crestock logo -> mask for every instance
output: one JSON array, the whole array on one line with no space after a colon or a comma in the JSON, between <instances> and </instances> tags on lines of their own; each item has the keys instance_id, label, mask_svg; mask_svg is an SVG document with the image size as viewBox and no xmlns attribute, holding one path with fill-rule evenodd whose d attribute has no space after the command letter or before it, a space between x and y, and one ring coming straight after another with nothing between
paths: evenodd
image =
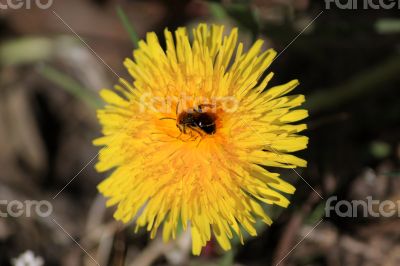
<instances>
[{"instance_id":1,"label":"crestock logo","mask_svg":"<svg viewBox=\"0 0 400 266\"><path fill-rule=\"evenodd\" d=\"M36 7L40 9L47 9L51 7L53 3L53 0L0 0L0 10L12 9L16 10L17 9L30 9L34 7Z\"/></svg>"},{"instance_id":2,"label":"crestock logo","mask_svg":"<svg viewBox=\"0 0 400 266\"><path fill-rule=\"evenodd\" d=\"M330 9L334 7L341 9L354 10L365 9L363 10L369 9L373 9L377 10L382 9L393 9L395 8L400 9L400 0L325 0L325 3L326 9Z\"/></svg>"},{"instance_id":3,"label":"crestock logo","mask_svg":"<svg viewBox=\"0 0 400 266\"><path fill-rule=\"evenodd\" d=\"M395 216L400 217L400 200L395 201L387 200L381 201L372 199L370 195L364 200L351 200L353 201L341 200L337 201L337 196L331 196L326 202L325 209L325 213L326 217L331 217L332 213L340 217L345 218L343 217L354 218L361 217L365 218L370 217L393 217Z\"/></svg>"},{"instance_id":4,"label":"crestock logo","mask_svg":"<svg viewBox=\"0 0 400 266\"><path fill-rule=\"evenodd\" d=\"M43 218L48 217L52 214L53 210L52 204L48 201L42 200L43 201L28 200L22 201L14 200L10 201L6 200L0 200L0 218L14 217L13 218L25 217L29 218L33 216L38 216Z\"/></svg>"}]
</instances>

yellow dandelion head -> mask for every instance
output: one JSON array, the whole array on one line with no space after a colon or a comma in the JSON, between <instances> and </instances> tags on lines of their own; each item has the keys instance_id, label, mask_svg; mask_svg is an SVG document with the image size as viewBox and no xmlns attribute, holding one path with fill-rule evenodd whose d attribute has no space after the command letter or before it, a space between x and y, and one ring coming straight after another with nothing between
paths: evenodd
<instances>
[{"instance_id":1,"label":"yellow dandelion head","mask_svg":"<svg viewBox=\"0 0 400 266\"><path fill-rule=\"evenodd\" d=\"M133 78L133 84L123 79L113 90L102 90L101 95L108 105L97 113L103 128L104 136L94 141L102 147L96 167L99 172L113 169L112 174L98 186L100 191L108 199L107 206L116 205L115 219L128 223L135 219L137 229L145 226L153 238L161 225L164 241L176 237L179 220L183 225L183 229L191 231L193 253L198 255L213 235L224 250L229 250L235 233L243 243L243 229L253 236L257 234L254 225L258 217L268 225L273 223L262 207L265 203L287 207L289 202L282 193L292 194L296 190L293 186L279 178L279 174L268 171L266 167L296 168L306 166L306 161L287 153L306 149L308 138L297 134L306 128L306 124L289 124L307 117L307 110L294 109L304 102L304 95L283 96L299 85L297 80L266 89L273 74L263 75L277 54L272 48L262 53L262 40L258 41L245 53L242 43L237 44L238 34L237 28L224 36L224 26L199 24L193 31L193 42L189 38L186 28L180 28L173 33L165 29L166 49L162 48L155 33L148 33L145 41L140 41L138 49L133 52L133 60L126 59L125 66Z\"/></svg>"}]
</instances>

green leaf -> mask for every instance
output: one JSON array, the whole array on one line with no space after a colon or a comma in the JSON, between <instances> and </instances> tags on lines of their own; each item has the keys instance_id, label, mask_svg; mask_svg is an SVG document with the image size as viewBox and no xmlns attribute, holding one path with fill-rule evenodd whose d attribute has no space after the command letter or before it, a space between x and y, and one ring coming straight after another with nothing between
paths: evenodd
<instances>
[{"instance_id":1,"label":"green leaf","mask_svg":"<svg viewBox=\"0 0 400 266\"><path fill-rule=\"evenodd\" d=\"M51 40L47 38L31 37L24 37L22 38L14 39L3 43L0 47L0 65L5 66L10 66L25 64L35 63L39 61L49 60L53 55L54 50L54 46Z\"/></svg>"},{"instance_id":2,"label":"green leaf","mask_svg":"<svg viewBox=\"0 0 400 266\"><path fill-rule=\"evenodd\" d=\"M311 213L306 219L306 224L315 224L323 218L325 217L325 209L326 201L319 203L314 209Z\"/></svg>"},{"instance_id":3,"label":"green leaf","mask_svg":"<svg viewBox=\"0 0 400 266\"><path fill-rule=\"evenodd\" d=\"M218 266L232 266L234 263L234 252L231 250L225 253L219 261Z\"/></svg>"},{"instance_id":4,"label":"green leaf","mask_svg":"<svg viewBox=\"0 0 400 266\"><path fill-rule=\"evenodd\" d=\"M45 66L40 67L38 71L43 77L56 84L69 93L75 97L83 102L91 108L94 109L101 108L102 104L100 100L94 93L90 93L89 89L83 87L76 81L67 75L50 66L43 65Z\"/></svg>"},{"instance_id":5,"label":"green leaf","mask_svg":"<svg viewBox=\"0 0 400 266\"><path fill-rule=\"evenodd\" d=\"M219 3L215 2L209 2L209 8L212 15L214 17L219 20L225 20L228 16L226 12L224 7Z\"/></svg>"},{"instance_id":6,"label":"green leaf","mask_svg":"<svg viewBox=\"0 0 400 266\"><path fill-rule=\"evenodd\" d=\"M388 143L380 141L375 141L370 144L370 151L373 156L378 159L382 159L387 157L390 155L391 151L391 147Z\"/></svg>"},{"instance_id":7,"label":"green leaf","mask_svg":"<svg viewBox=\"0 0 400 266\"><path fill-rule=\"evenodd\" d=\"M135 48L137 48L140 40L137 33L134 28L128 17L124 11L120 6L117 6L116 10L119 18L121 21L131 40L134 45Z\"/></svg>"},{"instance_id":8,"label":"green leaf","mask_svg":"<svg viewBox=\"0 0 400 266\"><path fill-rule=\"evenodd\" d=\"M255 9L253 9L250 5L242 4L232 4L228 6L227 5L226 11L228 15L236 20L236 21L240 26L245 28L253 33L254 37L257 36L258 33L260 29L260 22L258 14Z\"/></svg>"},{"instance_id":9,"label":"green leaf","mask_svg":"<svg viewBox=\"0 0 400 266\"><path fill-rule=\"evenodd\" d=\"M400 31L400 19L381 19L376 22L375 27L378 33L383 34L390 34L399 33Z\"/></svg>"}]
</instances>

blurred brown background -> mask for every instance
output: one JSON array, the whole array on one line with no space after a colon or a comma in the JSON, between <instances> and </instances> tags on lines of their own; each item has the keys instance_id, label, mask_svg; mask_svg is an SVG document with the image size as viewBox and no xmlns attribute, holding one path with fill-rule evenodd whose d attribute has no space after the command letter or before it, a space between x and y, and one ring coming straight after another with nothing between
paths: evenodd
<instances>
[{"instance_id":1,"label":"blurred brown background","mask_svg":"<svg viewBox=\"0 0 400 266\"><path fill-rule=\"evenodd\" d=\"M0 218L0 265L10 265L11 261L29 249L43 259L45 265L96 265L94 260L103 265L285 265L400 265L400 229L399 211L391 217L325 217L325 202L334 194L338 199L355 200L371 196L377 200L400 201L400 54L400 24L399 9L357 10L326 9L325 1L295 0L214 1L154 0L128 1L106 0L55 0L49 9L40 9L32 3L32 8L0 9L0 200L49 200L54 206L52 217ZM309 160L309 167L301 172L308 185L290 170L281 174L298 188L287 210L268 209L276 221L271 228L261 227L259 237L247 239L245 246L235 245L233 251L224 254L212 240L199 258L190 255L190 239L185 235L176 243L163 245L158 238L152 242L144 231L134 235L132 225L124 226L112 220L112 210L105 210L104 199L97 194L96 186L106 175L96 173L93 168L98 150L90 144L100 133L94 109L101 104L96 92L117 82L117 75L131 80L121 64L125 57L131 56L133 44L116 9L123 10L141 38L149 31L155 31L163 41L162 31L166 27L191 26L201 21L239 27L242 41L248 46L257 38L265 39L267 45L281 53L270 69L276 73L274 85L297 77L302 82L297 92L307 95L310 114L308 119L310 143L309 148L300 154Z\"/></svg>"}]
</instances>

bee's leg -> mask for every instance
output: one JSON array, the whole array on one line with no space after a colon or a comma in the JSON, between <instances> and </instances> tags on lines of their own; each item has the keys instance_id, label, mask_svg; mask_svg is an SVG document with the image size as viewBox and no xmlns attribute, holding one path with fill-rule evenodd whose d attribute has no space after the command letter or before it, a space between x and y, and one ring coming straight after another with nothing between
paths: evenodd
<instances>
[{"instance_id":1,"label":"bee's leg","mask_svg":"<svg viewBox=\"0 0 400 266\"><path fill-rule=\"evenodd\" d=\"M189 137L185 139L183 138L179 138L180 140L184 142L188 142L191 138L191 135L189 135ZM183 132L182 130L180 136L182 136L182 134L183 134L187 135L187 131L185 126Z\"/></svg>"},{"instance_id":2,"label":"bee's leg","mask_svg":"<svg viewBox=\"0 0 400 266\"><path fill-rule=\"evenodd\" d=\"M191 138L187 139L179 139L184 142L188 142L190 139Z\"/></svg>"},{"instance_id":3,"label":"bee's leg","mask_svg":"<svg viewBox=\"0 0 400 266\"><path fill-rule=\"evenodd\" d=\"M178 111L180 102L180 98L176 106L176 115L178 118Z\"/></svg>"},{"instance_id":4,"label":"bee's leg","mask_svg":"<svg viewBox=\"0 0 400 266\"><path fill-rule=\"evenodd\" d=\"M195 141L198 137L198 135L197 134L193 134L193 131L191 131L191 135L190 133L191 137L190 140L193 141ZM197 132L196 130L192 128L193 130Z\"/></svg>"},{"instance_id":5,"label":"bee's leg","mask_svg":"<svg viewBox=\"0 0 400 266\"><path fill-rule=\"evenodd\" d=\"M186 126L184 125L181 126L177 124L176 126L177 126L180 132L180 133L177 137L177 139L182 140L182 138L181 138L183 134L186 134Z\"/></svg>"},{"instance_id":6,"label":"bee's leg","mask_svg":"<svg viewBox=\"0 0 400 266\"><path fill-rule=\"evenodd\" d=\"M178 126L178 128L179 128L181 132L179 136L179 137L183 135L181 134L186 134L184 135L188 134L187 127L186 125L183 125L182 128ZM192 136L191 134L192 134L191 130L189 133L190 134L189 138L185 139L181 138L179 138L180 140L186 142L190 140Z\"/></svg>"},{"instance_id":7,"label":"bee's leg","mask_svg":"<svg viewBox=\"0 0 400 266\"><path fill-rule=\"evenodd\" d=\"M172 142L176 140L179 136L177 137L162 133L150 133L149 135L149 139L152 141L170 142ZM154 138L153 136L155 135L160 135L170 138L170 139L166 140L168 139L163 140L159 138Z\"/></svg>"},{"instance_id":8,"label":"bee's leg","mask_svg":"<svg viewBox=\"0 0 400 266\"><path fill-rule=\"evenodd\" d=\"M159 118L159 120L176 120L176 118L166 117L161 117L163 118Z\"/></svg>"},{"instance_id":9,"label":"bee's leg","mask_svg":"<svg viewBox=\"0 0 400 266\"><path fill-rule=\"evenodd\" d=\"M192 137L192 131L187 131L188 136L189 135L187 139L184 140L186 141L190 141L190 140Z\"/></svg>"},{"instance_id":10,"label":"bee's leg","mask_svg":"<svg viewBox=\"0 0 400 266\"><path fill-rule=\"evenodd\" d=\"M202 132L201 131L196 128L198 127L195 127L191 126L190 128L197 133L198 133L199 136L202 137L204 136Z\"/></svg>"},{"instance_id":11,"label":"bee's leg","mask_svg":"<svg viewBox=\"0 0 400 266\"><path fill-rule=\"evenodd\" d=\"M199 142L197 143L196 147L198 147L203 139L204 138L200 138Z\"/></svg>"},{"instance_id":12,"label":"bee's leg","mask_svg":"<svg viewBox=\"0 0 400 266\"><path fill-rule=\"evenodd\" d=\"M186 142L191 141L192 137L193 136L190 136L186 139L181 139L181 141Z\"/></svg>"},{"instance_id":13,"label":"bee's leg","mask_svg":"<svg viewBox=\"0 0 400 266\"><path fill-rule=\"evenodd\" d=\"M179 139L179 141L182 135L182 132L180 132L180 134L175 138L178 139Z\"/></svg>"},{"instance_id":14,"label":"bee's leg","mask_svg":"<svg viewBox=\"0 0 400 266\"><path fill-rule=\"evenodd\" d=\"M197 134L193 134L193 130L194 131L198 133L198 131L194 128L190 128L192 129L190 134L191 136L190 140L193 141L197 139L198 138Z\"/></svg>"},{"instance_id":15,"label":"bee's leg","mask_svg":"<svg viewBox=\"0 0 400 266\"><path fill-rule=\"evenodd\" d=\"M191 138L193 140L191 141L196 141L198 137L199 138L200 136L200 140L197 144L197 148L198 147L203 138L204 134L199 130L195 127L191 127L189 128L197 133L197 135L196 135Z\"/></svg>"}]
</instances>

